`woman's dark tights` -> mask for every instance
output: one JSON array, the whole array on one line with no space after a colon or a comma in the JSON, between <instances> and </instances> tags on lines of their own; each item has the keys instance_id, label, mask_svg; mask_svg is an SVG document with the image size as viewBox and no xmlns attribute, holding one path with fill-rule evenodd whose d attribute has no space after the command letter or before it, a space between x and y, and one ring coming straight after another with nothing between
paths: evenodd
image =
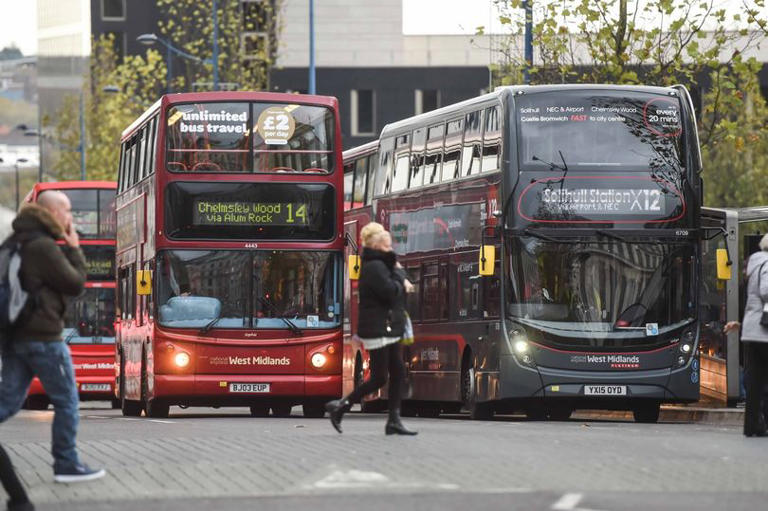
<instances>
[{"instance_id":1,"label":"woman's dark tights","mask_svg":"<svg viewBox=\"0 0 768 511\"><path fill-rule=\"evenodd\" d=\"M400 409L405 372L405 368L402 358L401 344L397 342L381 348L369 351L370 363L370 377L347 397L350 403L360 402L363 396L370 394L384 386L387 382L389 375L388 406L391 411Z\"/></svg>"}]
</instances>

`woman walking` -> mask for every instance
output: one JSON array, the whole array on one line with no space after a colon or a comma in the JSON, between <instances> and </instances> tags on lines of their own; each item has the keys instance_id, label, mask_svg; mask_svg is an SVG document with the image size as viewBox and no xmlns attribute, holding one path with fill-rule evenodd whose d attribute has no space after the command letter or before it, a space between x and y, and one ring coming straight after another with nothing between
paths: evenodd
<instances>
[{"instance_id":1,"label":"woman walking","mask_svg":"<svg viewBox=\"0 0 768 511\"><path fill-rule=\"evenodd\" d=\"M759 244L760 251L750 255L747 266L747 299L743 321L742 335L741 339L744 344L746 387L746 401L744 419L744 435L748 437L755 436L761 437L768 435L768 429L763 411L763 389L768 378L768 312L764 312L768 303L768 235L764 235Z\"/></svg>"},{"instance_id":2,"label":"woman walking","mask_svg":"<svg viewBox=\"0 0 768 511\"><path fill-rule=\"evenodd\" d=\"M388 400L389 415L385 430L385 434L414 435L418 432L406 429L400 419L400 408L405 372L400 341L405 329L405 293L413 291L413 286L405 278L405 273L397 262L392 247L390 234L380 224L373 222L362 228L361 235L363 250L360 277L358 282L359 296L358 335L370 357L370 378L344 398L325 404L333 426L340 434L342 417L350 408L352 404L358 402L365 396L383 387L389 379Z\"/></svg>"}]
</instances>

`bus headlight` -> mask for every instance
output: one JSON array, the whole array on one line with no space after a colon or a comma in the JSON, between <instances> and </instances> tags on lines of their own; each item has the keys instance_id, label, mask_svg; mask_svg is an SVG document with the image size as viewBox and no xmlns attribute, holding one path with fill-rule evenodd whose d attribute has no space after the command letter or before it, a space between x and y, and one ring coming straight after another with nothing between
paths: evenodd
<instances>
[{"instance_id":1,"label":"bus headlight","mask_svg":"<svg viewBox=\"0 0 768 511\"><path fill-rule=\"evenodd\" d=\"M517 361L522 364L529 367L535 367L536 365L535 361L531 352L531 348L524 332L514 330L510 332L510 339L512 351Z\"/></svg>"},{"instance_id":2,"label":"bus headlight","mask_svg":"<svg viewBox=\"0 0 768 511\"><path fill-rule=\"evenodd\" d=\"M526 354L529 350L529 346L526 340L519 339L515 341L513 347L516 354L521 355Z\"/></svg>"},{"instance_id":3,"label":"bus headlight","mask_svg":"<svg viewBox=\"0 0 768 511\"><path fill-rule=\"evenodd\" d=\"M327 358L324 354L320 353L314 353L311 358L311 363L315 368L319 369L325 366L327 362Z\"/></svg>"},{"instance_id":4,"label":"bus headlight","mask_svg":"<svg viewBox=\"0 0 768 511\"><path fill-rule=\"evenodd\" d=\"M694 351L695 340L695 332L691 329L687 329L681 334L679 346L678 345L679 353L676 359L676 363L677 367L682 367L687 364Z\"/></svg>"},{"instance_id":5,"label":"bus headlight","mask_svg":"<svg viewBox=\"0 0 768 511\"><path fill-rule=\"evenodd\" d=\"M174 357L174 362L177 367L182 368L187 367L190 362L190 357L188 353L184 352L179 352Z\"/></svg>"}]
</instances>

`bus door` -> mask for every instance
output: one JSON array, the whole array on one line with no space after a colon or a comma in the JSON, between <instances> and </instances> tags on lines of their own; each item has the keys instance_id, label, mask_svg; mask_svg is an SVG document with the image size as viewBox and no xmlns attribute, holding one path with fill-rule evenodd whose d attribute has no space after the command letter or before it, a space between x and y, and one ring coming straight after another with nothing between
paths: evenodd
<instances>
[{"instance_id":1,"label":"bus door","mask_svg":"<svg viewBox=\"0 0 768 511\"><path fill-rule=\"evenodd\" d=\"M413 391L412 399L432 401L445 400L455 400L458 390L459 344L463 346L461 330L456 324L449 323L449 266L447 258L431 259L423 260L421 266L419 288L421 294L419 323L424 328L415 327L415 344L409 348L409 365ZM445 384L455 379L456 386Z\"/></svg>"}]
</instances>

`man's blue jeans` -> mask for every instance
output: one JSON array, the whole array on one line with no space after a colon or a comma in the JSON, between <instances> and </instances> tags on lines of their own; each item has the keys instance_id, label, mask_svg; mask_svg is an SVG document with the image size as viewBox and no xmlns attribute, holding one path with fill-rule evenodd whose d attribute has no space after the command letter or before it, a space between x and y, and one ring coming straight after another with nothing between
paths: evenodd
<instances>
[{"instance_id":1,"label":"man's blue jeans","mask_svg":"<svg viewBox=\"0 0 768 511\"><path fill-rule=\"evenodd\" d=\"M79 401L69 347L63 342L18 341L9 343L2 354L2 366L0 386L0 423L16 414L23 404L33 377L37 375L54 407L54 418L52 426L52 453L54 460L54 472L69 469L80 463L76 450L76 437L79 420Z\"/></svg>"}]
</instances>

